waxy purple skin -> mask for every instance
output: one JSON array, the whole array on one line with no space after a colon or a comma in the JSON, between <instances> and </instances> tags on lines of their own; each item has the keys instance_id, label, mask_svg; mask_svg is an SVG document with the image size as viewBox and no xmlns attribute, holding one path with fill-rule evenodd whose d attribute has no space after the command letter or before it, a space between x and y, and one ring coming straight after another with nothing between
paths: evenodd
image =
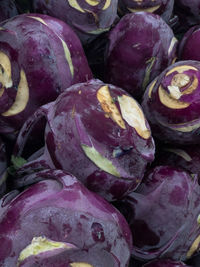
<instances>
[{"instance_id":1,"label":"waxy purple skin","mask_svg":"<svg viewBox=\"0 0 200 267\"><path fill-rule=\"evenodd\" d=\"M15 0L1 0L0 3L0 22L4 21L5 20L15 16L19 14L18 13L15 2L13 1Z\"/></svg>"},{"instance_id":2,"label":"waxy purple skin","mask_svg":"<svg viewBox=\"0 0 200 267\"><path fill-rule=\"evenodd\" d=\"M200 26L198 25L192 27L185 33L180 42L178 50L178 56L180 60L195 60L199 61L200 59L199 51L198 50L200 43Z\"/></svg>"},{"instance_id":3,"label":"waxy purple skin","mask_svg":"<svg viewBox=\"0 0 200 267\"><path fill-rule=\"evenodd\" d=\"M1 108L1 113L7 111L11 106L15 99L20 77L20 70L23 69L26 75L29 89L29 100L24 110L17 114L12 116L4 116L0 115L0 132L3 134L13 133L20 129L25 120L40 106L56 99L58 95L68 87L73 84L86 81L93 77L80 42L78 38L71 28L62 21L46 15L34 14L24 14L15 17L1 24L0 37L0 51L6 54L11 62L12 76L13 86L6 89L0 98ZM73 68L73 75L70 68L70 64L66 58L62 39L70 51Z\"/></svg>"},{"instance_id":4,"label":"waxy purple skin","mask_svg":"<svg viewBox=\"0 0 200 267\"><path fill-rule=\"evenodd\" d=\"M129 226L123 216L110 204L99 196L91 192L87 189L74 177L60 170L46 170L35 174L36 180L41 179L43 180L29 187L24 191L16 196L17 192L12 192L2 198L0 204L0 239L1 243L0 258L0 265L5 267L10 266L15 266L20 253L25 247L31 243L33 237L37 237L44 236L49 239L56 241L70 243L81 249L102 249L113 254L113 257L120 261L121 266L127 266L129 259L132 246L132 239Z\"/></svg>"},{"instance_id":5,"label":"waxy purple skin","mask_svg":"<svg viewBox=\"0 0 200 267\"><path fill-rule=\"evenodd\" d=\"M136 98L138 99L142 96L145 89L149 82L150 82L168 66L172 63L176 56L176 51L177 41L171 46L174 39L174 35L171 29L160 16L151 13L143 12L138 12L125 15L111 31L109 35L109 43L106 55L105 54L106 62L106 69L105 80L110 83L119 86L127 91Z\"/></svg>"},{"instance_id":6,"label":"waxy purple skin","mask_svg":"<svg viewBox=\"0 0 200 267\"><path fill-rule=\"evenodd\" d=\"M145 9L153 8L158 6L158 7L155 11L151 12L159 15L167 22L169 21L172 15L174 4L174 0L145 0L141 1L135 0L119 0L119 13L124 15L124 14L132 12L130 9L132 9L135 11L133 12L145 11Z\"/></svg>"},{"instance_id":7,"label":"waxy purple skin","mask_svg":"<svg viewBox=\"0 0 200 267\"><path fill-rule=\"evenodd\" d=\"M193 179L188 173L169 166L160 166L153 169L144 177L143 181L136 191L131 193L118 205L128 222L132 231L133 239L133 248L132 255L142 260L152 260L160 258L168 258L177 261L184 261L190 256L188 253L193 243L200 235L199 221L200 207L200 188L197 175L193 175ZM199 244L197 243L197 251L199 248Z\"/></svg>"},{"instance_id":8,"label":"waxy purple skin","mask_svg":"<svg viewBox=\"0 0 200 267\"><path fill-rule=\"evenodd\" d=\"M112 267L118 267L122 266L118 260L110 253L105 250L95 249L83 250L77 249L69 250L66 249L65 251L58 253L55 255L51 256L51 252L42 253L39 255L35 256L31 256L26 259L17 266L22 267L35 267L39 266L52 267L72 267L71 263L78 262L83 262L89 264L93 267L103 267L107 266Z\"/></svg>"},{"instance_id":9,"label":"waxy purple skin","mask_svg":"<svg viewBox=\"0 0 200 267\"><path fill-rule=\"evenodd\" d=\"M6 178L7 174L6 173L7 165L7 161L6 148L5 144L0 137L0 197L2 197L6 190Z\"/></svg>"},{"instance_id":10,"label":"waxy purple skin","mask_svg":"<svg viewBox=\"0 0 200 267\"><path fill-rule=\"evenodd\" d=\"M180 61L170 66L161 73L155 80L155 84L151 87L151 83L147 88L143 97L142 107L147 118L151 126L153 136L165 143L170 143L175 145L180 144L180 145L199 144L200 140L200 136L199 132L200 128L200 121L199 117L200 113L200 63L197 61L187 60L185 61ZM189 105L183 108L170 108L162 103L159 96L159 89L161 86L164 90L165 94L170 94L168 87L170 85L173 78L178 72L177 70L173 71L173 69L180 68L185 67L183 66L188 66L188 70L183 71L182 73L190 77L190 83L186 87L181 89L182 95L177 101L178 105L181 103ZM196 79L197 85L192 88L191 92L184 93L190 85L192 85ZM171 73L168 75L169 71Z\"/></svg>"},{"instance_id":11,"label":"waxy purple skin","mask_svg":"<svg viewBox=\"0 0 200 267\"><path fill-rule=\"evenodd\" d=\"M151 133L147 139L142 138L136 131L134 127L130 126L124 119L126 129L122 129L115 121L107 117L97 98L97 93L99 89L107 85L99 80L91 80L91 81L74 85L69 88L58 97L56 101L44 106L31 117L27 120L19 134L16 145L15 155L20 156L30 132L39 118L45 116L47 121L45 133L45 150L41 157L32 162L25 164L18 172L28 171L37 166L62 169L70 172L83 182L89 189L98 193L108 200L118 199L129 192L137 188L143 177L147 164L151 163L154 159L155 147ZM119 174L118 177L103 170L99 167L87 157L82 147L84 145L90 147L94 147L105 159L110 160ZM122 89L112 85L108 85L111 96L120 111L120 109L117 96L127 96L131 98L129 94ZM150 134L150 128L145 118L145 124Z\"/></svg>"},{"instance_id":12,"label":"waxy purple skin","mask_svg":"<svg viewBox=\"0 0 200 267\"><path fill-rule=\"evenodd\" d=\"M94 38L101 33L109 30L117 18L117 8L118 0L110 0L110 4L108 0L95 1L97 2L90 6L89 1L85 1L77 0L77 5L72 1L60 0L59 2L55 0L46 1L44 0L34 0L33 3L33 12L47 14L51 16L56 17L62 20L72 27L77 34L81 40L81 42L85 44Z\"/></svg>"},{"instance_id":13,"label":"waxy purple skin","mask_svg":"<svg viewBox=\"0 0 200 267\"><path fill-rule=\"evenodd\" d=\"M185 263L178 261L174 261L166 259L167 260L156 260L151 262L144 265L142 266L145 267L185 267L183 266L187 267L190 267L190 265L186 265Z\"/></svg>"}]
</instances>

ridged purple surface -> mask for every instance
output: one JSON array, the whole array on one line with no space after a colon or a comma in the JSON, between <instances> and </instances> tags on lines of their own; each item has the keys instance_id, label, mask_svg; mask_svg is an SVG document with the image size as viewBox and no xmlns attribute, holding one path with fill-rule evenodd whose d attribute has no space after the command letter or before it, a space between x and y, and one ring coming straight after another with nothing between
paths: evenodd
<instances>
[{"instance_id":1,"label":"ridged purple surface","mask_svg":"<svg viewBox=\"0 0 200 267\"><path fill-rule=\"evenodd\" d=\"M132 246L132 239L129 227L123 216L111 205L102 198L86 189L76 178L59 170L47 170L35 174L36 177L43 180L31 186L24 191L17 195L12 196L12 192L2 198L0 204L0 240L1 244L0 257L0 264L2 267L15 266L20 252L32 241L33 237L38 237L43 236L54 241L70 243L81 249L89 249L104 250L113 254L114 257L121 262L121 266L127 266L129 259Z\"/></svg>"}]
</instances>

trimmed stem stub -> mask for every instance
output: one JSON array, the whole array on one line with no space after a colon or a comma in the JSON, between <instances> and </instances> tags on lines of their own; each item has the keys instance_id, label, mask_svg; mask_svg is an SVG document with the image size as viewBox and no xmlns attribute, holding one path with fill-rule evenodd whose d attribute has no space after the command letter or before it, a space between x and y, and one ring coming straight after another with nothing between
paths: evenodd
<instances>
[{"instance_id":1,"label":"trimmed stem stub","mask_svg":"<svg viewBox=\"0 0 200 267\"><path fill-rule=\"evenodd\" d=\"M107 117L112 119L115 123L123 129L126 129L126 127L121 115L114 101L111 96L109 89L110 88L106 85L107 86L103 86L98 90L97 94L97 98L100 103L103 110L107 116Z\"/></svg>"},{"instance_id":2,"label":"trimmed stem stub","mask_svg":"<svg viewBox=\"0 0 200 267\"><path fill-rule=\"evenodd\" d=\"M12 87L13 83L12 79L11 62L9 58L6 54L1 51L0 52L0 83L1 83L3 87L8 88Z\"/></svg>"},{"instance_id":3,"label":"trimmed stem stub","mask_svg":"<svg viewBox=\"0 0 200 267\"><path fill-rule=\"evenodd\" d=\"M118 97L118 99L120 106L121 111L123 119L132 127L135 129L139 136L145 139L146 139L150 138L151 134L150 130L146 127L146 123L144 115L142 111L142 110L137 103L133 98L126 95L122 95L121 97Z\"/></svg>"},{"instance_id":4,"label":"trimmed stem stub","mask_svg":"<svg viewBox=\"0 0 200 267\"><path fill-rule=\"evenodd\" d=\"M74 267L93 267L93 265L83 262L74 262L69 264L71 265L69 266Z\"/></svg>"},{"instance_id":5,"label":"trimmed stem stub","mask_svg":"<svg viewBox=\"0 0 200 267\"><path fill-rule=\"evenodd\" d=\"M191 258L194 253L199 249L200 241L200 235L199 235L192 244L192 245L187 253L187 258Z\"/></svg>"},{"instance_id":6,"label":"trimmed stem stub","mask_svg":"<svg viewBox=\"0 0 200 267\"><path fill-rule=\"evenodd\" d=\"M58 242L48 239L45 237L34 237L32 240L31 244L30 244L21 251L18 260L18 262L20 262L31 256L40 254L41 253L52 251L56 249L74 249L76 248L74 245L62 242Z\"/></svg>"},{"instance_id":7,"label":"trimmed stem stub","mask_svg":"<svg viewBox=\"0 0 200 267\"><path fill-rule=\"evenodd\" d=\"M21 70L20 75L20 81L19 83L17 92L15 100L11 107L8 110L1 114L3 116L13 116L23 111L26 107L29 100L29 89L28 84L24 70Z\"/></svg>"},{"instance_id":8,"label":"trimmed stem stub","mask_svg":"<svg viewBox=\"0 0 200 267\"><path fill-rule=\"evenodd\" d=\"M167 93L161 85L158 90L159 98L161 103L165 106L171 109L183 109L189 107L190 104L182 101L177 100L179 99L174 98L174 94L172 98L172 93L170 94Z\"/></svg>"},{"instance_id":9,"label":"trimmed stem stub","mask_svg":"<svg viewBox=\"0 0 200 267\"><path fill-rule=\"evenodd\" d=\"M127 8L130 12L134 13L135 12L143 12L141 11L146 12L152 13L159 9L161 5L157 5L153 7L143 8Z\"/></svg>"},{"instance_id":10,"label":"trimmed stem stub","mask_svg":"<svg viewBox=\"0 0 200 267\"><path fill-rule=\"evenodd\" d=\"M94 147L90 147L85 145L82 145L82 148L88 158L97 166L102 170L113 175L117 177L120 177L120 173L118 172L116 168L110 160L102 156Z\"/></svg>"}]
</instances>

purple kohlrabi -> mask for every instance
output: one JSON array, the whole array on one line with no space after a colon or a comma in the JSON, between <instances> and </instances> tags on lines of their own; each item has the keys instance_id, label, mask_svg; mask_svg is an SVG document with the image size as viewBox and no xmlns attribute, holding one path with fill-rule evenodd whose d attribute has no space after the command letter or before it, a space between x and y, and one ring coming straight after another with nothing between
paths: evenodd
<instances>
[{"instance_id":1,"label":"purple kohlrabi","mask_svg":"<svg viewBox=\"0 0 200 267\"><path fill-rule=\"evenodd\" d=\"M200 140L200 62L187 60L188 61L180 61L170 66L161 73L148 87L144 95L142 105L144 112L151 126L153 136L154 136L166 143L179 144L185 145L188 144L199 144Z\"/></svg>"},{"instance_id":2,"label":"purple kohlrabi","mask_svg":"<svg viewBox=\"0 0 200 267\"><path fill-rule=\"evenodd\" d=\"M196 25L196 26L191 27L183 36L180 42L178 52L178 56L180 60L195 60L199 61L200 59L199 51L200 41L200 25Z\"/></svg>"},{"instance_id":3,"label":"purple kohlrabi","mask_svg":"<svg viewBox=\"0 0 200 267\"><path fill-rule=\"evenodd\" d=\"M56 168L68 171L74 175L79 179L90 189L100 194L108 200L117 199L137 188L141 181L145 172L147 165L153 161L155 149L154 143L148 123L139 104L125 91L118 87L104 83L98 80L90 80L89 82L76 84L70 87L53 102L37 110L35 114L27 120L19 134L16 146L15 156L20 156L30 132L41 117L46 117L45 142L45 149L40 158L26 164L18 172L26 172L35 168Z\"/></svg>"},{"instance_id":4,"label":"purple kohlrabi","mask_svg":"<svg viewBox=\"0 0 200 267\"><path fill-rule=\"evenodd\" d=\"M174 61L176 57L176 51L177 41L171 29L159 15L145 12L138 12L125 15L111 31L109 35L109 42L105 56L106 68L105 80L110 83L119 86L127 91L139 100L148 84L162 71Z\"/></svg>"},{"instance_id":5,"label":"purple kohlrabi","mask_svg":"<svg viewBox=\"0 0 200 267\"><path fill-rule=\"evenodd\" d=\"M7 135L8 133L15 135L27 118L40 106L56 99L59 94L65 89L73 84L86 81L93 77L79 39L70 27L62 21L46 15L34 14L25 14L19 15L0 24L0 65L1 69L0 74L0 133Z\"/></svg>"},{"instance_id":6,"label":"purple kohlrabi","mask_svg":"<svg viewBox=\"0 0 200 267\"><path fill-rule=\"evenodd\" d=\"M95 38L100 34L109 30L117 18L117 8L118 0L84 0L86 1L79 0L73 1L75 0L58 0L48 0L50 1L42 0L33 0L33 12L47 14L51 16L56 17L64 21L73 28L80 38L83 44L85 44L89 42Z\"/></svg>"},{"instance_id":7,"label":"purple kohlrabi","mask_svg":"<svg viewBox=\"0 0 200 267\"><path fill-rule=\"evenodd\" d=\"M119 261L121 266L128 266L132 245L132 239L129 227L124 217L110 204L102 198L84 187L76 178L60 170L45 170L31 175L28 179L37 182L20 193L16 191L12 191L3 197L0 202L0 241L1 245L0 254L0 266L8 267L15 266L20 263L32 262L35 256L42 260L48 259L54 261L58 260L57 254L61 253L60 261L63 261L63 257L71 261L87 261L86 265L95 263L95 253L101 255L104 266L111 266L115 267ZM44 266L55 266L49 264ZM96 257L96 262L100 261Z\"/></svg>"},{"instance_id":8,"label":"purple kohlrabi","mask_svg":"<svg viewBox=\"0 0 200 267\"><path fill-rule=\"evenodd\" d=\"M136 191L131 193L127 197L117 204L117 206L125 216L131 228L133 237L133 256L142 260L152 260L160 258L168 258L177 261L184 261L192 256L199 251L200 245L200 188L197 175L190 175L186 172L169 166L160 166L154 168L146 174L141 184Z\"/></svg>"}]
</instances>

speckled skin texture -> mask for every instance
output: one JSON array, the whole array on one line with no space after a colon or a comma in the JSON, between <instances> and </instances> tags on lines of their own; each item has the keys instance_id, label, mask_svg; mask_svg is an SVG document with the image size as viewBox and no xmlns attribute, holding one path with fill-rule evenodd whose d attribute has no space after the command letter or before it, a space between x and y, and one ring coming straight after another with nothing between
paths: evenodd
<instances>
[{"instance_id":1,"label":"speckled skin texture","mask_svg":"<svg viewBox=\"0 0 200 267\"><path fill-rule=\"evenodd\" d=\"M174 0L145 0L141 1L133 0L119 0L119 4L120 14L124 14L132 12L127 8L129 8L134 9L140 11L142 10L145 11L145 9L154 7L159 6L161 6L152 13L154 13L159 15L167 22L169 21L172 15L172 13L174 5Z\"/></svg>"},{"instance_id":2,"label":"speckled skin texture","mask_svg":"<svg viewBox=\"0 0 200 267\"><path fill-rule=\"evenodd\" d=\"M16 196L17 192L12 192L2 198L0 204L0 239L1 243L0 258L0 266L5 267L17 266L16 265L19 254L31 241L35 237L44 236L49 239L62 242L70 243L81 249L88 249L105 250L113 254L114 257L121 262L121 266L128 266L128 263L132 246L132 239L129 227L123 216L111 205L106 201L97 195L89 191L74 177L59 170L47 170L35 174L35 179L43 179Z\"/></svg>"},{"instance_id":3,"label":"speckled skin texture","mask_svg":"<svg viewBox=\"0 0 200 267\"><path fill-rule=\"evenodd\" d=\"M136 131L134 127L125 122L126 129L120 128L118 124L110 118L106 117L104 112L96 96L98 90L106 84L98 80L91 80L90 82L77 84L71 87L58 97L56 101L46 107L45 106L26 122L21 131L18 137L17 144L18 156L23 148L29 134L29 130L37 121L40 116L46 116L47 122L45 133L45 152L40 158L33 163L40 162L54 168L64 169L72 173L79 179L89 188L109 200L121 198L124 194L137 188L143 177L147 164L153 162L155 149L154 141L151 135L146 139L142 138ZM105 158L111 161L119 173L119 177L113 175L101 169L88 158L83 150L82 145L92 146ZM128 95L125 91L112 85L109 85L110 93L120 111L117 96ZM31 163L27 163L22 169L31 169ZM147 121L145 120L147 129L150 129Z\"/></svg>"},{"instance_id":4,"label":"speckled skin texture","mask_svg":"<svg viewBox=\"0 0 200 267\"><path fill-rule=\"evenodd\" d=\"M17 115L6 117L0 115L0 132L5 134L9 133L13 133L21 127L24 122L38 107L55 99L63 91L69 86L78 82L82 82L93 77L80 42L78 38L69 26L57 19L45 15L35 14L24 14L13 18L0 25L3 29L0 32L0 51L6 54L9 58L11 62L13 86L5 90L4 94L0 97L1 109L1 113L7 110L13 103L15 99L20 77L20 71L22 68L25 72L29 88L29 100L25 109ZM71 55L74 74L71 74L69 64L65 57L63 46L60 37L67 45ZM43 23L37 19L43 19ZM30 18L30 16L37 18Z\"/></svg>"},{"instance_id":5,"label":"speckled skin texture","mask_svg":"<svg viewBox=\"0 0 200 267\"><path fill-rule=\"evenodd\" d=\"M197 61L189 61L181 61L174 64L169 67L159 75L157 80L151 91L151 97L149 97L149 89L151 85L147 89L144 95L142 105L144 112L151 126L152 131L153 135L164 142L174 144L198 144L200 141L199 129L200 95L200 63ZM188 66L188 68L197 68L195 69L189 69L182 72L186 75L191 79L189 86L194 82L194 76L197 82L197 86L193 87L194 90L191 92L186 94L182 94L180 98L175 103L187 103L188 106L184 108L170 108L166 106L161 103L159 95L159 91L160 85L168 95L169 93L168 86L170 85L173 78L178 72L177 70L173 71L175 67ZM167 74L170 70L172 73L168 75ZM184 92L184 87L181 91ZM182 129L185 128L186 130Z\"/></svg>"},{"instance_id":6,"label":"speckled skin texture","mask_svg":"<svg viewBox=\"0 0 200 267\"><path fill-rule=\"evenodd\" d=\"M177 261L184 261L188 257L186 256L194 241L199 237L200 233L199 225L197 219L200 212L200 188L197 175L192 178L188 173L169 166L160 166L151 170L145 177L139 188L128 196L118 205L128 221L132 231L134 247L132 253L134 256L143 260L152 260L158 258L168 258Z\"/></svg>"},{"instance_id":7,"label":"speckled skin texture","mask_svg":"<svg viewBox=\"0 0 200 267\"><path fill-rule=\"evenodd\" d=\"M113 29L109 35L109 43L106 55L105 54L106 62L106 71L105 78L107 82L119 86L131 94L138 99L140 99L148 83L154 79L163 70L172 63L176 55L176 42L169 53L169 48L174 35L169 26L157 15L145 12L138 12L125 15Z\"/></svg>"},{"instance_id":8,"label":"speckled skin texture","mask_svg":"<svg viewBox=\"0 0 200 267\"><path fill-rule=\"evenodd\" d=\"M77 0L77 3L82 11L77 8L72 7L69 3L69 1L63 0L59 0L59 2L55 0L51 0L47 1L43 0L34 0L33 3L33 11L39 13L47 14L51 16L56 17L64 21L72 27L79 36L82 42L82 43L86 43L96 35L99 34L89 34L89 32L96 31L104 29L109 29L117 18L117 0L111 0L110 4L107 9L103 9L107 1L108 0L103 0L96 3L98 4L93 6L89 4L85 1Z\"/></svg>"},{"instance_id":9,"label":"speckled skin texture","mask_svg":"<svg viewBox=\"0 0 200 267\"><path fill-rule=\"evenodd\" d=\"M19 14L18 13L15 2L13 1L15 0L1 0L0 3L0 22L4 21L5 20L15 16Z\"/></svg>"}]
</instances>

